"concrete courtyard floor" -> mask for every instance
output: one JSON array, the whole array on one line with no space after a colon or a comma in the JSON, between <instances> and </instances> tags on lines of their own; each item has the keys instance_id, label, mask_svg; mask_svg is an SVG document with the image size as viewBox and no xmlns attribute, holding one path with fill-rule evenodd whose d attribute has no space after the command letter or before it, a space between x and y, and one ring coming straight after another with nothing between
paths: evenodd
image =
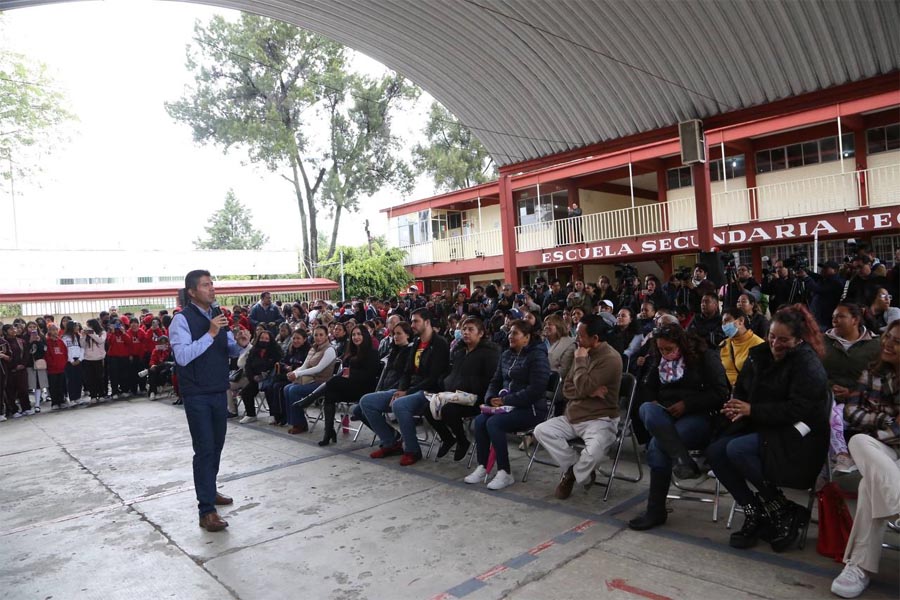
<instances>
[{"instance_id":1,"label":"concrete courtyard floor","mask_svg":"<svg viewBox=\"0 0 900 600\"><path fill-rule=\"evenodd\" d=\"M673 500L668 525L645 533L631 532L624 523L643 509L647 483L615 482L608 502L602 502L603 489L577 490L567 502L553 499L556 469L536 464L528 480L496 493L461 481L469 470L447 458L400 468L396 457L378 461L368 458L370 434L366 429L357 444L341 434L337 446L317 447L321 424L312 435L290 436L282 429L264 424L240 425L230 421L218 484L236 502L221 512L231 525L225 533L208 533L198 527L191 473L191 444L183 411L166 400L133 399L0 423L0 598L54 600L83 599L359 599L510 598L518 600L603 598L618 599L829 598L829 585L841 566L815 553L816 526L812 524L807 548L776 555L764 544L751 551L730 550L725 522L732 500L723 496L718 524L711 521L711 505ZM880 574L864 598L898 598L898 553L885 550ZM520 479L527 461L512 444L513 472ZM624 470L634 472L634 456L625 455Z\"/></svg>"}]
</instances>

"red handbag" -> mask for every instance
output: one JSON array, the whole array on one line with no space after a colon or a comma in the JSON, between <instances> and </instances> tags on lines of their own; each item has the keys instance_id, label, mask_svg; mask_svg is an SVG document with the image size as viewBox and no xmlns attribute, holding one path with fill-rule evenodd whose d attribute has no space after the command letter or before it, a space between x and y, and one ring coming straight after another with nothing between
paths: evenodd
<instances>
[{"instance_id":1,"label":"red handbag","mask_svg":"<svg viewBox=\"0 0 900 600\"><path fill-rule=\"evenodd\" d=\"M838 562L842 562L849 537L853 524L853 520L847 505L844 492L833 482L828 482L816 493L818 501L818 529L817 552Z\"/></svg>"}]
</instances>

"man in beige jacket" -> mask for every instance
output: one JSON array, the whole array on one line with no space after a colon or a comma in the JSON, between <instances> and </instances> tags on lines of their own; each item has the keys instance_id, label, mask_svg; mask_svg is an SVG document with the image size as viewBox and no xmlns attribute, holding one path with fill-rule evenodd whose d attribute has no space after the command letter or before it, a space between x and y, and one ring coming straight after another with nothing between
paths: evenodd
<instances>
[{"instance_id":1,"label":"man in beige jacket","mask_svg":"<svg viewBox=\"0 0 900 600\"><path fill-rule=\"evenodd\" d=\"M619 419L618 399L623 367L621 357L606 341L614 329L598 315L586 315L579 323L577 329L578 347L575 351L573 364L563 385L563 395L566 400L565 415L550 419L535 428L534 436L547 450L560 467L563 473L555 492L556 498L565 499L569 497L576 482L588 486L594 481L596 468L616 438ZM581 437L585 446L580 455L568 444L568 440Z\"/></svg>"}]
</instances>

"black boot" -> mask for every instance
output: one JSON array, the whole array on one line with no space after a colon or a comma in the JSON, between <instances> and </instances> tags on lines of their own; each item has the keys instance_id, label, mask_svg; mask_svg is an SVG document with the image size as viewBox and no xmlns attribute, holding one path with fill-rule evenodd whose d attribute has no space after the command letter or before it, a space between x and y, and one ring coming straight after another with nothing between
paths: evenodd
<instances>
[{"instance_id":1,"label":"black boot","mask_svg":"<svg viewBox=\"0 0 900 600\"><path fill-rule=\"evenodd\" d=\"M323 440L319 442L319 446L326 446L332 441L337 442L337 434L334 426L335 422L336 404L326 400L322 407L324 418L323 416L323 421L325 429Z\"/></svg>"},{"instance_id":2,"label":"black boot","mask_svg":"<svg viewBox=\"0 0 900 600\"><path fill-rule=\"evenodd\" d=\"M702 475L701 471L691 456L674 427L664 427L653 432L653 437L659 446L671 459L673 464L672 469L672 473L679 479L696 479Z\"/></svg>"},{"instance_id":3,"label":"black boot","mask_svg":"<svg viewBox=\"0 0 900 600\"><path fill-rule=\"evenodd\" d=\"M779 489L772 498L766 502L765 507L771 522L771 536L769 540L774 551L779 553L785 551L797 541L801 529L808 523L810 516L809 512L806 508L787 499Z\"/></svg>"},{"instance_id":4,"label":"black boot","mask_svg":"<svg viewBox=\"0 0 900 600\"><path fill-rule=\"evenodd\" d=\"M760 497L757 494L752 502L743 506L743 510L745 518L742 528L738 531L731 534L729 542L730 546L739 549L746 549L755 546L759 538L765 538L770 537L764 533L770 529L770 524L767 512L764 507Z\"/></svg>"},{"instance_id":5,"label":"black boot","mask_svg":"<svg viewBox=\"0 0 900 600\"><path fill-rule=\"evenodd\" d=\"M330 426L326 425L323 439L317 444L320 446L328 446L332 442L337 443L337 436L336 431L333 426L333 424Z\"/></svg>"},{"instance_id":6,"label":"black boot","mask_svg":"<svg viewBox=\"0 0 900 600\"><path fill-rule=\"evenodd\" d=\"M666 501L671 479L671 474L668 470L650 469L650 486L646 513L627 522L630 529L641 531L647 530L665 523L667 519Z\"/></svg>"}]
</instances>

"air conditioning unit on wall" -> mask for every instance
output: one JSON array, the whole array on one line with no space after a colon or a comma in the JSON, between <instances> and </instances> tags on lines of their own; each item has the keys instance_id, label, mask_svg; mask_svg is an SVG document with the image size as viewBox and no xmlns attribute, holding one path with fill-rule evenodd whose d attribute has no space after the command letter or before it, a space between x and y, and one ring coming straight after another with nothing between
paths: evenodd
<instances>
[{"instance_id":1,"label":"air conditioning unit on wall","mask_svg":"<svg viewBox=\"0 0 900 600\"><path fill-rule=\"evenodd\" d=\"M679 123L679 134L681 150L681 157L683 165L690 165L706 162L705 143L702 120L688 120Z\"/></svg>"}]
</instances>

